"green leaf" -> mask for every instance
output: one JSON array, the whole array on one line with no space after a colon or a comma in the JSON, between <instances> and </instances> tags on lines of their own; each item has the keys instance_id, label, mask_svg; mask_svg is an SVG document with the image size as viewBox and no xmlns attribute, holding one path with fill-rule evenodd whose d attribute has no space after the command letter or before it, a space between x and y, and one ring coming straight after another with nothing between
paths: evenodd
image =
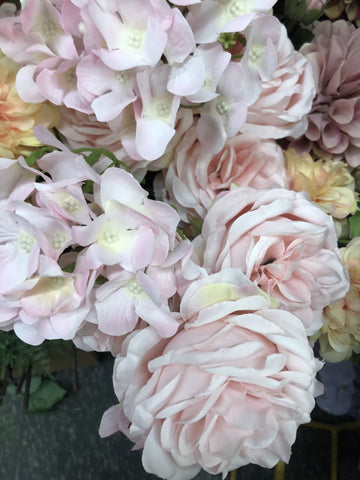
<instances>
[{"instance_id":1,"label":"green leaf","mask_svg":"<svg viewBox=\"0 0 360 480\"><path fill-rule=\"evenodd\" d=\"M31 377L29 394L31 395L38 391L40 387L42 382L42 378L39 376L33 376ZM16 385L13 384L9 384L6 391L9 395L10 394L16 395ZM24 381L22 385L20 393L23 395L25 394L26 386L26 382Z\"/></svg>"},{"instance_id":2,"label":"green leaf","mask_svg":"<svg viewBox=\"0 0 360 480\"><path fill-rule=\"evenodd\" d=\"M8 394L15 395L16 391L16 386L13 384L11 384L7 386L6 393Z\"/></svg>"},{"instance_id":3,"label":"green leaf","mask_svg":"<svg viewBox=\"0 0 360 480\"><path fill-rule=\"evenodd\" d=\"M297 50L299 50L303 44L308 43L310 43L314 37L314 34L309 30L300 27L300 25L297 25L294 29L291 35L291 40Z\"/></svg>"},{"instance_id":4,"label":"green leaf","mask_svg":"<svg viewBox=\"0 0 360 480\"><path fill-rule=\"evenodd\" d=\"M90 180L86 180L83 185L82 189L84 194L92 194L93 192L93 190L94 182Z\"/></svg>"},{"instance_id":5,"label":"green leaf","mask_svg":"<svg viewBox=\"0 0 360 480\"><path fill-rule=\"evenodd\" d=\"M330 0L325 6L324 12L326 16L333 20L338 18L341 15L345 8L344 2L340 2L336 0Z\"/></svg>"},{"instance_id":6,"label":"green leaf","mask_svg":"<svg viewBox=\"0 0 360 480\"><path fill-rule=\"evenodd\" d=\"M298 0L285 0L285 14L290 18L306 25L312 24L315 20L321 16L322 12L319 10L311 10L307 11L307 4L306 0L296 1Z\"/></svg>"},{"instance_id":7,"label":"green leaf","mask_svg":"<svg viewBox=\"0 0 360 480\"><path fill-rule=\"evenodd\" d=\"M100 148L99 150L95 150L86 158L86 162L92 167L99 159L101 155L102 154Z\"/></svg>"},{"instance_id":8,"label":"green leaf","mask_svg":"<svg viewBox=\"0 0 360 480\"><path fill-rule=\"evenodd\" d=\"M55 382L56 381L46 379L42 381L40 386L34 393L30 394L29 400L28 413L36 413L34 414L44 413L48 412L51 408L65 396L66 390Z\"/></svg>"},{"instance_id":9,"label":"green leaf","mask_svg":"<svg viewBox=\"0 0 360 480\"><path fill-rule=\"evenodd\" d=\"M29 391L30 395L34 394L35 392L39 390L40 387L42 382L42 378L39 376L32 376L31 378L30 385L30 389ZM21 393L24 394L25 394L26 386L26 382L24 382L21 389Z\"/></svg>"},{"instance_id":10,"label":"green leaf","mask_svg":"<svg viewBox=\"0 0 360 480\"><path fill-rule=\"evenodd\" d=\"M110 166L120 167L123 168L129 172L131 171L128 166L123 162L117 159L117 157L110 151L103 147L97 148L84 147L84 148L73 149L73 153L77 153L92 152L86 159L87 163L92 166L98 161L101 155L108 157L114 163Z\"/></svg>"},{"instance_id":11,"label":"green leaf","mask_svg":"<svg viewBox=\"0 0 360 480\"><path fill-rule=\"evenodd\" d=\"M358 210L355 214L348 219L350 227L350 238L359 237L360 235L360 210Z\"/></svg>"},{"instance_id":12,"label":"green leaf","mask_svg":"<svg viewBox=\"0 0 360 480\"><path fill-rule=\"evenodd\" d=\"M34 165L43 155L44 154L49 151L48 147L45 147L45 146L33 151L26 159L26 163L31 167L34 166Z\"/></svg>"}]
</instances>

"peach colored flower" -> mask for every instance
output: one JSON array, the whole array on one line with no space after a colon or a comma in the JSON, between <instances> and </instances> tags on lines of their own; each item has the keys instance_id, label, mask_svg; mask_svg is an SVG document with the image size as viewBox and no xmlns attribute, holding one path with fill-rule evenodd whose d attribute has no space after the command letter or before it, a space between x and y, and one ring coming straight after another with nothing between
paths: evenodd
<instances>
[{"instance_id":1,"label":"peach colored flower","mask_svg":"<svg viewBox=\"0 0 360 480\"><path fill-rule=\"evenodd\" d=\"M186 326L170 339L162 340L151 327L134 333L128 340L126 355L116 359L114 370L114 388L120 403L104 413L99 434L106 436L120 430L136 443L134 448L143 448L142 462L145 470L162 478L184 480L193 478L201 468L212 474L222 473L224 479L228 471L252 462L271 469L280 459L288 461L298 425L309 421L317 386L315 375L320 366L309 346L302 323L291 313L272 307L272 300L252 284L239 269L226 269L219 273L192 283L184 295L180 309Z\"/></svg>"},{"instance_id":2,"label":"peach colored flower","mask_svg":"<svg viewBox=\"0 0 360 480\"><path fill-rule=\"evenodd\" d=\"M288 176L288 188L295 191L306 191L314 202L318 205L327 213L338 219L342 219L356 212L357 208L357 195L355 191L355 184L354 179L350 173L346 164L340 161L334 161L327 159L319 159L316 161L306 152L299 157L294 149L290 149L284 152L287 172Z\"/></svg>"},{"instance_id":3,"label":"peach colored flower","mask_svg":"<svg viewBox=\"0 0 360 480\"><path fill-rule=\"evenodd\" d=\"M337 238L332 218L311 202L305 192L295 192L284 189L258 190L250 188L237 188L217 198L205 217L200 236L193 241L196 251L201 253L200 264L210 273L218 272L227 267L240 267L253 282L271 296L280 300L281 308L291 311L302 320L309 335L315 334L322 325L322 311L325 306L342 298L346 293L349 286L348 277L337 248Z\"/></svg>"},{"instance_id":4,"label":"peach colored flower","mask_svg":"<svg viewBox=\"0 0 360 480\"><path fill-rule=\"evenodd\" d=\"M23 102L20 98L17 93L15 82L16 75L18 68L14 62L5 56L0 52L0 156L8 158L15 158L21 155L29 155L34 148L42 145L35 137L33 133L33 126L41 124L49 128L55 125L58 120L58 116L56 108L47 103L41 104L31 104Z\"/></svg>"},{"instance_id":5,"label":"peach colored flower","mask_svg":"<svg viewBox=\"0 0 360 480\"><path fill-rule=\"evenodd\" d=\"M188 221L187 213L202 219L213 202L217 194L230 189L232 184L257 188L264 188L285 187L286 179L283 154L278 145L272 140L262 140L248 134L239 134L227 140L221 152L215 155L209 152L197 139L195 128L191 128L175 149L174 160L170 165L165 180L165 186L170 198L170 203L175 205L183 221Z\"/></svg>"},{"instance_id":6,"label":"peach colored flower","mask_svg":"<svg viewBox=\"0 0 360 480\"><path fill-rule=\"evenodd\" d=\"M324 21L317 23L313 31L315 36L311 43L303 45L299 52L305 55L311 64L316 85L316 96L313 102L311 112L308 116L309 123L303 143L319 151L321 156L327 155L339 159L344 159L353 167L360 165L360 73L358 58L360 47L360 30L355 28L353 24L342 20L334 22Z\"/></svg>"},{"instance_id":7,"label":"peach colored flower","mask_svg":"<svg viewBox=\"0 0 360 480\"><path fill-rule=\"evenodd\" d=\"M341 249L343 261L348 271L350 279L350 288L345 297L341 300L328 306L324 311L324 325L314 338L319 339L321 356L326 360L330 362L337 362L351 358L353 351L360 354L360 237L356 237L351 240L347 246Z\"/></svg>"}]
</instances>

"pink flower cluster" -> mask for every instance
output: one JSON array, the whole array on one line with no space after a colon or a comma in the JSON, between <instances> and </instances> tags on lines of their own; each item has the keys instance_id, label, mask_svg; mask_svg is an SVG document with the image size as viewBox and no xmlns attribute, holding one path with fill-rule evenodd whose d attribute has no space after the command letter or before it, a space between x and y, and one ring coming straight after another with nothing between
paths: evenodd
<instances>
[{"instance_id":1,"label":"pink flower cluster","mask_svg":"<svg viewBox=\"0 0 360 480\"><path fill-rule=\"evenodd\" d=\"M17 160L1 160L3 186L0 223L1 235L0 279L1 311L0 328L5 329L14 328L16 334L26 342L36 346L46 339L79 337L79 342L88 343L94 348L94 339L102 335L102 343L98 342L97 350L105 349L106 336L117 337L130 332L142 321L153 326L164 337L174 335L178 327L177 315L170 311L168 301L176 292L176 283L170 281L173 265L186 254L188 242L177 241L176 230L179 219L174 209L163 203L147 199L148 195L130 173L118 168L109 168L100 176L87 164L82 156L74 154L48 133L38 130L40 140L59 149L44 155L38 162L41 172L29 167L21 157ZM93 340L77 332L91 323Z\"/></svg>"},{"instance_id":2,"label":"pink flower cluster","mask_svg":"<svg viewBox=\"0 0 360 480\"><path fill-rule=\"evenodd\" d=\"M162 156L175 135L177 121L182 115L183 106L198 107L199 118L196 125L197 137L213 153L219 153L227 138L234 135L247 123L247 130L254 131L260 120L253 117L246 122L248 108L261 97L264 88L268 89L267 82L275 82L277 86L271 111L279 120L279 135L301 135L306 127L306 117L314 92L309 66L303 57L293 49L280 22L267 14L276 0L242 1L230 0L226 2L215 0L173 2L172 8L165 0L134 0L130 2L112 2L64 0L55 3L48 0L29 0L19 15L0 19L0 47L4 53L22 66L17 76L17 90L24 101L36 103L46 100L95 117L97 122L108 122L132 160L153 161ZM249 43L241 61L231 59L231 54L221 45L222 37L235 32L243 32ZM252 33L255 29L263 32L261 38ZM273 120L264 118L260 123L267 122L268 129ZM289 76L295 76L291 86L287 80ZM268 137L272 135L272 131L262 128ZM262 108L257 102L254 112Z\"/></svg>"}]
</instances>

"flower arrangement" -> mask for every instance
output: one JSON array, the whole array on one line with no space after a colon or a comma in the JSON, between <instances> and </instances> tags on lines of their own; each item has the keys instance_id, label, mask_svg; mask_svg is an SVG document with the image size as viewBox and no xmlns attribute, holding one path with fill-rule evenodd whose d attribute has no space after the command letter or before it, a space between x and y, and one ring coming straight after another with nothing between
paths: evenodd
<instances>
[{"instance_id":1,"label":"flower arrangement","mask_svg":"<svg viewBox=\"0 0 360 480\"><path fill-rule=\"evenodd\" d=\"M114 354L114 389L119 403L105 412L99 429L102 437L121 431L142 451L143 469L165 479L191 480L201 469L221 475L251 462L270 469L280 461L288 462L298 426L309 421L317 397L327 390L326 377L321 375L323 365L356 358L360 351L360 215L358 205L360 154L358 36L355 2L249 0L110 0L27 0L19 11L7 2L0 6L0 117L2 132L0 138L0 330L11 331L30 346L54 339L72 340L78 348ZM347 4L345 19L328 20L335 4Z\"/></svg>"}]
</instances>

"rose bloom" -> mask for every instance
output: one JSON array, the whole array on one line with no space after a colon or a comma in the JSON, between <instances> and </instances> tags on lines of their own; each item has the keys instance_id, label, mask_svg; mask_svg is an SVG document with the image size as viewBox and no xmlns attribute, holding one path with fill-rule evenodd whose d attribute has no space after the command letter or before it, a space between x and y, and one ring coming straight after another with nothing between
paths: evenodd
<instances>
[{"instance_id":1,"label":"rose bloom","mask_svg":"<svg viewBox=\"0 0 360 480\"><path fill-rule=\"evenodd\" d=\"M228 139L220 153L213 155L197 140L195 128L191 128L175 150L174 160L170 165L165 178L165 186L170 198L170 203L175 205L184 221L188 221L187 212L196 217L203 218L213 202L217 194L230 189L232 184L257 188L265 188L284 187L286 183L286 175L283 155L279 146L272 140L262 140L247 134L239 134Z\"/></svg>"},{"instance_id":2,"label":"rose bloom","mask_svg":"<svg viewBox=\"0 0 360 480\"><path fill-rule=\"evenodd\" d=\"M279 21L276 17L265 16L252 21L251 30L247 37L247 49L244 56L250 67L256 69L261 77L261 93L257 100L249 107L246 122L241 131L247 133L251 133L261 138L268 138L279 139L288 136L297 138L303 134L307 127L307 115L310 111L315 92L314 80L309 62L302 54L295 50L287 34L286 28ZM266 55L269 42L272 42L272 47ZM262 36L263 46L259 42L259 36Z\"/></svg>"},{"instance_id":3,"label":"rose bloom","mask_svg":"<svg viewBox=\"0 0 360 480\"><path fill-rule=\"evenodd\" d=\"M150 163L142 159L135 160L129 156L120 139L120 134L116 124L112 127L111 122L98 121L94 114L87 114L62 106L59 109L61 120L58 129L63 136L63 141L73 149L80 148L99 148L103 147L115 155L117 159L121 161L127 165L138 180L142 180L147 170ZM107 157L102 157L100 161L95 164L94 168L101 173L107 167L113 162Z\"/></svg>"},{"instance_id":4,"label":"rose bloom","mask_svg":"<svg viewBox=\"0 0 360 480\"><path fill-rule=\"evenodd\" d=\"M321 356L326 360L330 362L337 362L351 358L353 351L360 354L360 247L360 237L354 237L346 247L340 249L345 266L348 271L350 279L350 289L344 298L335 303L328 306L324 311L324 325L314 338L319 339Z\"/></svg>"},{"instance_id":5,"label":"rose bloom","mask_svg":"<svg viewBox=\"0 0 360 480\"><path fill-rule=\"evenodd\" d=\"M8 158L16 158L21 155L29 155L33 149L42 145L35 137L33 133L33 126L40 124L50 128L56 124L58 120L58 116L56 108L47 103L41 104L31 104L23 102L20 98L17 93L15 82L16 75L18 68L14 62L5 56L0 52L0 156Z\"/></svg>"},{"instance_id":6,"label":"rose bloom","mask_svg":"<svg viewBox=\"0 0 360 480\"><path fill-rule=\"evenodd\" d=\"M325 306L342 298L349 287L347 273L341 261L337 246L337 237L332 218L311 202L304 192L299 193L283 189L257 190L250 188L235 188L216 200L204 220L201 235L194 240L195 249L199 253L201 265L210 273L218 272L227 267L240 267L247 277L267 293L280 300L281 307L294 313L302 320L309 335L315 333L322 325L322 311Z\"/></svg>"},{"instance_id":7,"label":"rose bloom","mask_svg":"<svg viewBox=\"0 0 360 480\"><path fill-rule=\"evenodd\" d=\"M120 430L136 443L134 448L143 448L142 462L146 471L165 479L184 480L193 478L202 468L212 474L222 473L224 478L229 471L252 462L271 469L279 460L288 461L298 425L309 421L317 386L315 376L320 364L314 357L301 322L291 313L274 308L273 301L250 282L239 269L227 269L191 284L183 297L180 309L185 323L183 329L170 339L161 339L151 327L135 333L128 339L126 356L116 358L114 370L114 388L120 403L104 413L99 434L106 436Z\"/></svg>"},{"instance_id":8,"label":"rose bloom","mask_svg":"<svg viewBox=\"0 0 360 480\"><path fill-rule=\"evenodd\" d=\"M138 162L129 157L120 140L119 132L112 130L109 122L98 121L94 114L87 114L60 105L59 110L61 118L60 122L57 128L63 137L63 142L68 145L71 149L89 148L104 148L114 154L116 158L124 163L133 170L136 168ZM112 164L112 160L107 157L102 156L100 161L94 165L94 169L100 173ZM140 176L135 175L139 182L143 177L142 171Z\"/></svg>"},{"instance_id":9,"label":"rose bloom","mask_svg":"<svg viewBox=\"0 0 360 480\"><path fill-rule=\"evenodd\" d=\"M327 159L319 159L315 162L309 153L303 153L299 157L294 149L290 149L284 152L288 177L288 188L295 191L306 191L314 202L318 205L327 213L338 219L342 219L356 212L357 208L357 195L355 191L355 182L346 164L340 161L334 161Z\"/></svg>"},{"instance_id":10,"label":"rose bloom","mask_svg":"<svg viewBox=\"0 0 360 480\"><path fill-rule=\"evenodd\" d=\"M65 137L66 142L73 148L90 147L95 148L104 147L115 154L118 154L122 149L122 145L119 139L119 134L112 131L109 126L108 122L103 122L97 121L95 115L90 115L62 106L59 109L60 117L60 122L57 128L61 134Z\"/></svg>"},{"instance_id":11,"label":"rose bloom","mask_svg":"<svg viewBox=\"0 0 360 480\"><path fill-rule=\"evenodd\" d=\"M309 117L309 126L305 133L305 138L302 144L311 147L328 156L340 159L345 158L348 164L353 167L360 165L359 149L360 145L360 71L358 59L358 53L360 49L360 31L351 24L342 20L334 22L323 21L316 24L313 32L315 36L311 43L303 45L299 52L305 55L311 64L316 85L316 94Z\"/></svg>"}]
</instances>

